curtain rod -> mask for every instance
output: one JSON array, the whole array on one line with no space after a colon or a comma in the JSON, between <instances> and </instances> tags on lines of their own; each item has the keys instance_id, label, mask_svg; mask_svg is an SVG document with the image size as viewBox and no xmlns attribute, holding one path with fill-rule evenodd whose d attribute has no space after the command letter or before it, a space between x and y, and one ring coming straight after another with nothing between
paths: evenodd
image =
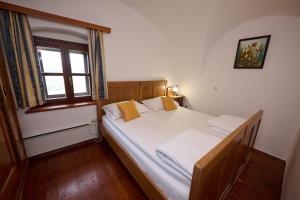
<instances>
[{"instance_id":1,"label":"curtain rod","mask_svg":"<svg viewBox=\"0 0 300 200\"><path fill-rule=\"evenodd\" d=\"M76 26L85 28L94 29L104 32L109 33L111 32L111 28L102 26L100 25L90 23L74 19L61 16L33 9L17 5L4 2L0 1L0 8L16 12L43 19L47 20L61 23Z\"/></svg>"}]
</instances>

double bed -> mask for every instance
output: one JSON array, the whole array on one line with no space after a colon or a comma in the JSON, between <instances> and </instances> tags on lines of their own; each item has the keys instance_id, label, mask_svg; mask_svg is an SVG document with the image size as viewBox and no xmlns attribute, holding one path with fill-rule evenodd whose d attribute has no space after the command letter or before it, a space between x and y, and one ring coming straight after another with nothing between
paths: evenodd
<instances>
[{"instance_id":1,"label":"double bed","mask_svg":"<svg viewBox=\"0 0 300 200\"><path fill-rule=\"evenodd\" d=\"M109 99L98 101L98 113L100 129L101 134L117 155L150 199L224 199L249 159L262 115L262 111L259 111L236 130L227 136L223 134L212 131L208 126L207 121L215 117L213 116L179 107L175 110L167 112L163 110L143 113L141 117L126 123L122 118L113 120L106 116L101 106L111 103L129 100L134 100L138 101L164 95L167 82L163 81L143 81L121 82L108 82L108 91ZM207 149L203 148L203 154L195 164L194 169L190 177L162 162L155 152L157 148L171 139L179 135L187 129L191 129L206 133L203 142L207 136L215 142L211 148Z\"/></svg>"}]
</instances>

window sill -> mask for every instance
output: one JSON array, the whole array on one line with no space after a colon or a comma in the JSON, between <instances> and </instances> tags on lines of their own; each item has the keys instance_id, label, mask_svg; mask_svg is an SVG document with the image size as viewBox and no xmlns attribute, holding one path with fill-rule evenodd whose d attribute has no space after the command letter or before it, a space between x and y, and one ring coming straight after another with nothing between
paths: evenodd
<instances>
[{"instance_id":1,"label":"window sill","mask_svg":"<svg viewBox=\"0 0 300 200\"><path fill-rule=\"evenodd\" d=\"M84 106L96 105L96 101L84 101L86 102L70 103L55 105L45 105L33 107L27 110L26 113L31 113L42 112L55 110L64 109L79 107Z\"/></svg>"}]
</instances>

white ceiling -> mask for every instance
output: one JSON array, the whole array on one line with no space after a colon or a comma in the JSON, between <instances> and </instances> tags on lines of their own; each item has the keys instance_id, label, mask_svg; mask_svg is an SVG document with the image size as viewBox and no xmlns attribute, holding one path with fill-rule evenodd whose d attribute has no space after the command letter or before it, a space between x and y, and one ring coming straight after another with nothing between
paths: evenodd
<instances>
[{"instance_id":1,"label":"white ceiling","mask_svg":"<svg viewBox=\"0 0 300 200\"><path fill-rule=\"evenodd\" d=\"M273 15L292 16L296 16L300 17L300 0L213 0L117 0L139 12L154 24L163 33L173 49L177 67L186 66L201 66L205 59L205 55L214 44L228 32L241 25L251 20ZM176 59L178 58L185 58L183 59Z\"/></svg>"},{"instance_id":2,"label":"white ceiling","mask_svg":"<svg viewBox=\"0 0 300 200\"><path fill-rule=\"evenodd\" d=\"M253 1L245 0L117 0L139 12L151 21L164 33L168 36L171 33L180 29L192 29L197 26L201 26L203 23L210 26L212 34L216 34L217 31L221 36L225 32L240 24L240 23L265 16L273 15L277 15L300 16L300 0L251 0Z\"/></svg>"}]
</instances>

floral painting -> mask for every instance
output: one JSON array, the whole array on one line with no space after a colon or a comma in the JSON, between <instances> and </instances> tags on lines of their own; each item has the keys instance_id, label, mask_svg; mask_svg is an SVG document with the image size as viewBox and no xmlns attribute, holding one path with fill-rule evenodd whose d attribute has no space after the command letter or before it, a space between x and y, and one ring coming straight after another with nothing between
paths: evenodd
<instances>
[{"instance_id":1,"label":"floral painting","mask_svg":"<svg viewBox=\"0 0 300 200\"><path fill-rule=\"evenodd\" d=\"M235 68L244 68L249 69L254 68L252 69L259 68L263 68L264 63L269 43L270 37L272 36L269 35L265 36L258 37L243 39L239 40L234 67Z\"/></svg>"}]
</instances>

